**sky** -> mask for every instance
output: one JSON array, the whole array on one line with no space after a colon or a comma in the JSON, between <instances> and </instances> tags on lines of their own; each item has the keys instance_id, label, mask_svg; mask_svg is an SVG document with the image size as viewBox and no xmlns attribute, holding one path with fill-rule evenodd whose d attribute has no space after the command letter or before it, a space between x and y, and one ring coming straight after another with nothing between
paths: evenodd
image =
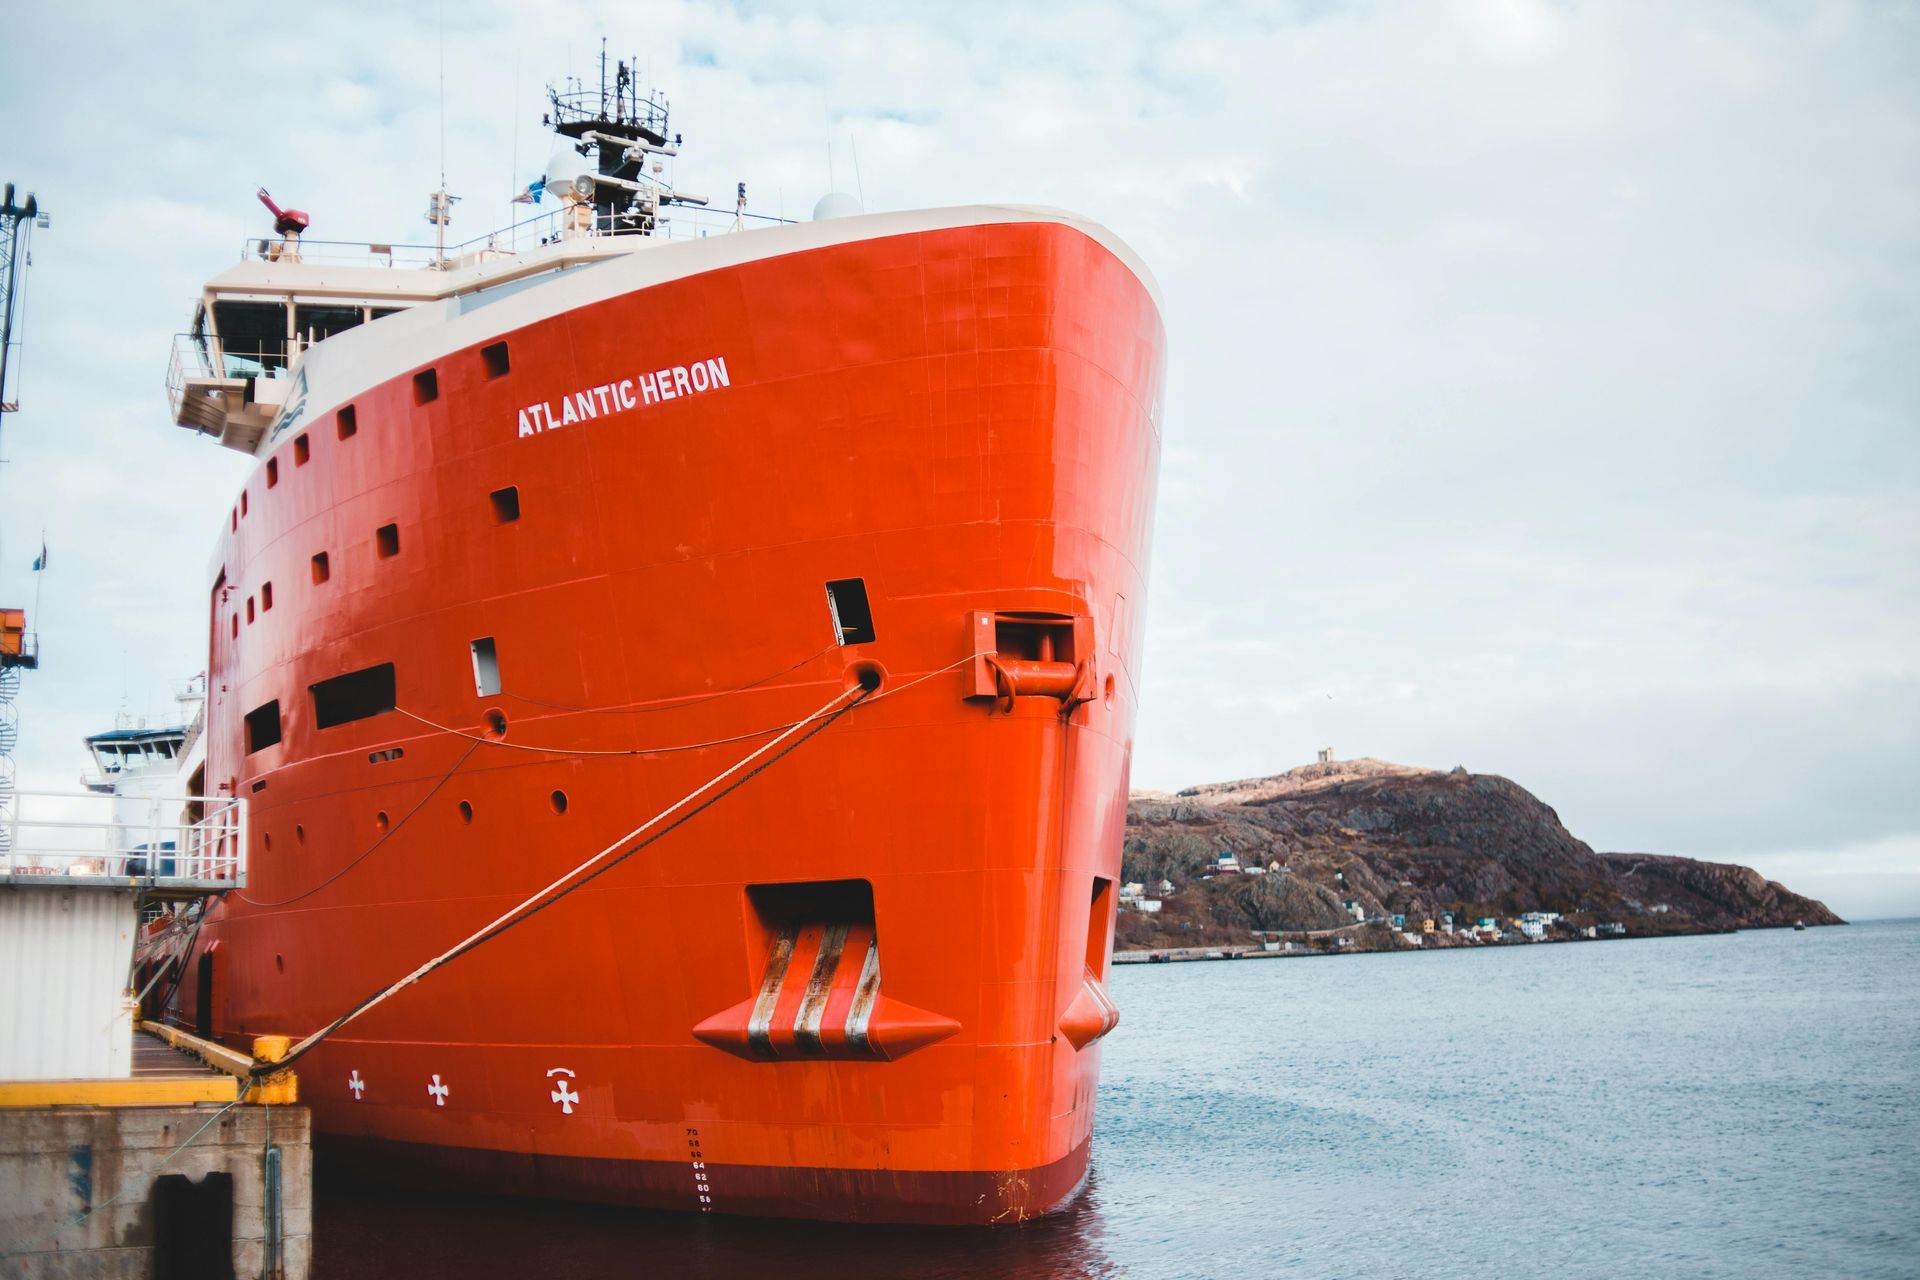
<instances>
[{"instance_id":1,"label":"sky","mask_svg":"<svg viewBox=\"0 0 1920 1280\"><path fill-rule=\"evenodd\" d=\"M0 177L37 192L53 223L33 238L18 411L0 430L0 602L34 605L45 658L22 692L21 786L72 789L85 735L128 713L166 719L171 686L204 667L207 559L249 460L169 423L166 358L202 284L268 228L254 188L313 214L312 239L428 240L424 209L444 164L460 240L510 221L510 193L545 171L544 84L592 70L602 35L672 99L678 187L723 198L745 180L754 210L803 217L824 191L850 188L875 211L1002 200L1065 206L1110 226L1151 264L1165 296L1169 378L1134 786L1164 788L1282 771L1317 751L1506 775L1534 791L1594 848L1743 861L1854 918L1920 914L1920 65L1920 8L1884 3L1542 3L761 5L516 3L196 6L23 7L0 48ZM44 530L49 570L30 573Z\"/></svg>"}]
</instances>

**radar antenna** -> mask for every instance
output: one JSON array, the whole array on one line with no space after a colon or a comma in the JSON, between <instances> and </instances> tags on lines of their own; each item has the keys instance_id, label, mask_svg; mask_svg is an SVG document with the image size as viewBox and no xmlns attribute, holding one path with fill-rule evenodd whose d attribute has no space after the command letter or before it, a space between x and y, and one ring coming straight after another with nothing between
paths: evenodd
<instances>
[{"instance_id":1,"label":"radar antenna","mask_svg":"<svg viewBox=\"0 0 1920 1280\"><path fill-rule=\"evenodd\" d=\"M296 263L300 261L300 237L311 223L307 212L295 209L281 209L265 188L261 186L256 193L257 198L274 217L274 231L281 236L281 242L268 251L269 260Z\"/></svg>"},{"instance_id":2,"label":"radar antenna","mask_svg":"<svg viewBox=\"0 0 1920 1280\"><path fill-rule=\"evenodd\" d=\"M572 198L592 205L591 229L594 234L651 234L658 226L662 207L675 204L706 205L707 198L677 191L661 179L664 158L677 156L682 137L669 134L669 109L666 97L654 90L642 96L634 70L637 59L616 61L612 82L608 81L606 48L602 40L599 88L589 89L572 76L547 90L551 106L542 123L571 140L573 150L593 161L594 171L567 178L550 172L547 187L568 198L561 188L571 186Z\"/></svg>"}]
</instances>

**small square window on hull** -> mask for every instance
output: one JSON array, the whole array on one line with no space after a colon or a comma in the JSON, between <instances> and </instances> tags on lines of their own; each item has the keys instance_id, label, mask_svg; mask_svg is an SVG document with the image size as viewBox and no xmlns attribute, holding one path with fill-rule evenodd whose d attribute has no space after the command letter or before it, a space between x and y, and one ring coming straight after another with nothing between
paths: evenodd
<instances>
[{"instance_id":1,"label":"small square window on hull","mask_svg":"<svg viewBox=\"0 0 1920 1280\"><path fill-rule=\"evenodd\" d=\"M470 648L477 696L488 697L500 694L502 690L500 671L495 642L492 637L484 637L471 641Z\"/></svg>"},{"instance_id":2,"label":"small square window on hull","mask_svg":"<svg viewBox=\"0 0 1920 1280\"><path fill-rule=\"evenodd\" d=\"M867 592L863 578L828 581L826 585L829 614L837 645L843 646L870 643L876 638Z\"/></svg>"},{"instance_id":3,"label":"small square window on hull","mask_svg":"<svg viewBox=\"0 0 1920 1280\"><path fill-rule=\"evenodd\" d=\"M280 710L277 700L272 700L249 712L244 719L246 751L251 754L278 743L282 736Z\"/></svg>"}]
</instances>

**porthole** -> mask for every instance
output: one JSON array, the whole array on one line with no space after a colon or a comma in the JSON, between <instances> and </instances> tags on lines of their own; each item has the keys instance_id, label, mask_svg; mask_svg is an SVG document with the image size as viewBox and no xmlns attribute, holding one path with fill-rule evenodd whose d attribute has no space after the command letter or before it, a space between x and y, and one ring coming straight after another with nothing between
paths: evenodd
<instances>
[{"instance_id":1,"label":"porthole","mask_svg":"<svg viewBox=\"0 0 1920 1280\"><path fill-rule=\"evenodd\" d=\"M389 830L390 825L389 814L385 811L379 811L375 817L374 824L377 831L383 834Z\"/></svg>"},{"instance_id":2,"label":"porthole","mask_svg":"<svg viewBox=\"0 0 1920 1280\"><path fill-rule=\"evenodd\" d=\"M463 823L469 824L473 821L474 811L472 804L466 800L461 800L458 805L459 815Z\"/></svg>"},{"instance_id":3,"label":"porthole","mask_svg":"<svg viewBox=\"0 0 1920 1280\"><path fill-rule=\"evenodd\" d=\"M550 804L554 812L558 815L564 815L567 811L569 802L565 791L555 789L550 796Z\"/></svg>"}]
</instances>

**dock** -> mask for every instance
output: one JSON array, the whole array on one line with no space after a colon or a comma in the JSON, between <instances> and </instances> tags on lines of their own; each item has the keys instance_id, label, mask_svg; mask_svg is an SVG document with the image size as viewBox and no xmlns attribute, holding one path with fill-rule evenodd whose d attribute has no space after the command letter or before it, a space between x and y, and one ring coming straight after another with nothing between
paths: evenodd
<instances>
[{"instance_id":1,"label":"dock","mask_svg":"<svg viewBox=\"0 0 1920 1280\"><path fill-rule=\"evenodd\" d=\"M1269 950L1262 946L1221 946L1215 947L1164 948L1148 950L1115 951L1112 958L1114 964L1170 963L1215 960L1299 958L1330 953L1306 947L1290 950Z\"/></svg>"},{"instance_id":2,"label":"dock","mask_svg":"<svg viewBox=\"0 0 1920 1280\"><path fill-rule=\"evenodd\" d=\"M130 794L98 787L83 794L11 791L0 829L0 987L0 1273L23 1280L133 1280L240 1276L250 1280L307 1280L311 1270L311 1123L292 1071L276 1067L291 1051L286 1036L258 1036L247 1052L142 1018L139 1011L168 966L136 951L136 940L167 936L143 922L143 911L158 908L155 924L202 911L219 894L245 885L244 806L231 798Z\"/></svg>"},{"instance_id":3,"label":"dock","mask_svg":"<svg viewBox=\"0 0 1920 1280\"><path fill-rule=\"evenodd\" d=\"M255 1085L242 1078L253 1059L169 1028L142 1023L132 1036L132 1073L121 1078L0 1082L0 1259L8 1275L45 1280L85 1277L109 1280L219 1275L304 1280L310 1273L312 1238L310 1121L290 1074Z\"/></svg>"},{"instance_id":4,"label":"dock","mask_svg":"<svg viewBox=\"0 0 1920 1280\"><path fill-rule=\"evenodd\" d=\"M0 1261L9 1276L49 1280L84 1277L109 1280L218 1275L304 1280L310 1273L312 1234L310 1123L291 1076L252 1086L234 1068L252 1059L183 1033L143 1023L132 1035L132 1072L120 1078L0 1082Z\"/></svg>"}]
</instances>

